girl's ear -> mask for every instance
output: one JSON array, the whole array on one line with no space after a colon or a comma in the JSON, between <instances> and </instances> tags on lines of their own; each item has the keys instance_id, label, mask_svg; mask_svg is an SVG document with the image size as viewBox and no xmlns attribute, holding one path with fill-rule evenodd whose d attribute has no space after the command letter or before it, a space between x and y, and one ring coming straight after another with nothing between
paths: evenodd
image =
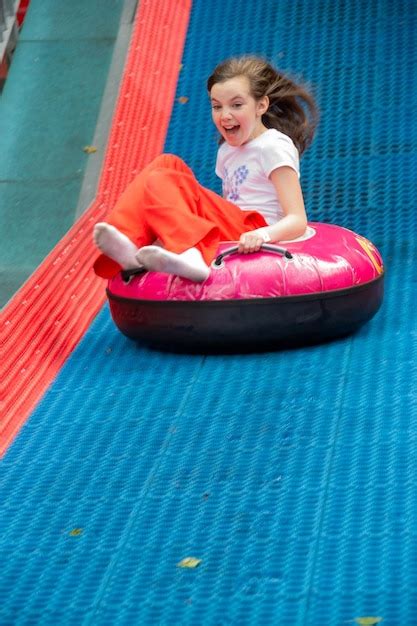
<instances>
[{"instance_id":1,"label":"girl's ear","mask_svg":"<svg viewBox=\"0 0 417 626\"><path fill-rule=\"evenodd\" d=\"M267 96L263 96L257 103L257 111L259 115L263 115L268 110L269 106L269 97Z\"/></svg>"}]
</instances>

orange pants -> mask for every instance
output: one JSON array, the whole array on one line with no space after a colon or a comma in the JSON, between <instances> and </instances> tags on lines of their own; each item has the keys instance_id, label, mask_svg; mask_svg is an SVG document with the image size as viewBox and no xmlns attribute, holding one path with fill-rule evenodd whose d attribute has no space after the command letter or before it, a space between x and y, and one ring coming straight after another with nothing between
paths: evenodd
<instances>
[{"instance_id":1,"label":"orange pants","mask_svg":"<svg viewBox=\"0 0 417 626\"><path fill-rule=\"evenodd\" d=\"M265 220L257 211L242 211L239 207L199 184L190 168L178 157L168 154L162 154L150 163L127 187L106 219L107 223L111 224L124 234L140 248L159 240L163 247L175 253L180 253L191 247L198 247L208 265L213 260L220 241L237 240L242 233L267 225ZM94 263L94 272L103 278L111 278L122 268L114 261L102 253Z\"/></svg>"}]
</instances>

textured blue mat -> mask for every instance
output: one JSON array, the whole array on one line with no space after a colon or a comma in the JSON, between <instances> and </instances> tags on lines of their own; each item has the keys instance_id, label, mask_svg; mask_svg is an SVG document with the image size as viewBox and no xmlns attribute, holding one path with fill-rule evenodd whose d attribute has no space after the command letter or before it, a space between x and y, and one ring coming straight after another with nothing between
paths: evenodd
<instances>
[{"instance_id":1,"label":"textured blue mat","mask_svg":"<svg viewBox=\"0 0 417 626\"><path fill-rule=\"evenodd\" d=\"M163 354L136 345L117 333L105 307L3 460L0 478L0 625L109 624L142 625L167 624L340 626L360 616L381 616L386 626L417 625L417 427L416 222L415 211L417 152L416 91L417 51L413 43L417 25L416 2L358 1L245 2L245 13L232 1L195 1L178 92L190 101L176 105L166 147L186 158L206 185L216 186L212 171L216 147L204 93L204 78L221 57L249 51L262 53L314 84L323 114L318 140L303 160L303 181L310 217L346 225L374 240L383 252L388 266L386 303L376 317L352 338L313 348L245 356L194 356ZM176 564L188 555L202 560L196 569L180 569Z\"/></svg>"}]
</instances>

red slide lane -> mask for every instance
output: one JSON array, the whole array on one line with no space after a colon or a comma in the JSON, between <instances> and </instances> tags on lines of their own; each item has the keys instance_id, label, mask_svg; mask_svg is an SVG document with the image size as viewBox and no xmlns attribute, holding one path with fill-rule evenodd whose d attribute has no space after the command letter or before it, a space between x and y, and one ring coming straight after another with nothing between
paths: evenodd
<instances>
[{"instance_id":1,"label":"red slide lane","mask_svg":"<svg viewBox=\"0 0 417 626\"><path fill-rule=\"evenodd\" d=\"M0 455L4 453L70 354L78 343L103 304L105 297L103 281L95 276L91 269L92 263L97 254L91 241L93 225L104 217L122 191L138 171L162 151L171 114L191 8L191 0L141 0L137 13L96 197L92 204L57 245L2 311L0 318L1 339L0 436Z\"/></svg>"}]
</instances>

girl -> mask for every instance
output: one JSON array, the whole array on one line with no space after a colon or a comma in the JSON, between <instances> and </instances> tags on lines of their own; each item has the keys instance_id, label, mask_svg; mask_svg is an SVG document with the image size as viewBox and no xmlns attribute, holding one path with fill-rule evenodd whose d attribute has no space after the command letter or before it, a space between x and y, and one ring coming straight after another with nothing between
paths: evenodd
<instances>
[{"instance_id":1,"label":"girl","mask_svg":"<svg viewBox=\"0 0 417 626\"><path fill-rule=\"evenodd\" d=\"M311 95L264 60L253 56L228 59L217 66L208 80L207 86L211 102L213 121L220 134L220 146L217 157L216 174L222 179L223 197L201 186L188 166L178 157L167 154L159 156L140 173L126 189L105 222L96 224L94 231L94 242L102 253L94 265L95 272L102 277L111 278L121 269L144 267L149 270L175 274L201 283L209 276L209 265L213 259L220 241L239 240L239 252L248 253L258 251L264 242L276 242L298 238L305 233L307 221L299 178L299 156L311 142L317 118L317 109Z\"/></svg>"}]
</instances>

